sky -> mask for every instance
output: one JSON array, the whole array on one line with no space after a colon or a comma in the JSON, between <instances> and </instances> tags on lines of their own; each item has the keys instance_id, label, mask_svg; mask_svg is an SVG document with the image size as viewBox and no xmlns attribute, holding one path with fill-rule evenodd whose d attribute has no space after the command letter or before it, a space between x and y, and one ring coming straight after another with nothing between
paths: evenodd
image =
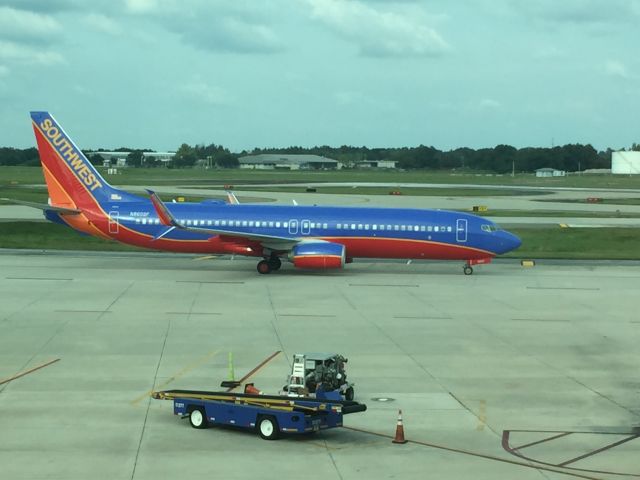
<instances>
[{"instance_id":1,"label":"sky","mask_svg":"<svg viewBox=\"0 0 640 480\"><path fill-rule=\"evenodd\" d=\"M177 149L182 144L221 144L235 152L260 147L364 145L371 148L428 145L445 150L461 147L481 148L504 144L521 147L544 147L574 143L592 144L597 149L629 147L640 140L640 0L90 0L0 0L0 146L27 148L35 144L28 114L30 110L49 110L81 148L150 148L161 151Z\"/></svg>"}]
</instances>

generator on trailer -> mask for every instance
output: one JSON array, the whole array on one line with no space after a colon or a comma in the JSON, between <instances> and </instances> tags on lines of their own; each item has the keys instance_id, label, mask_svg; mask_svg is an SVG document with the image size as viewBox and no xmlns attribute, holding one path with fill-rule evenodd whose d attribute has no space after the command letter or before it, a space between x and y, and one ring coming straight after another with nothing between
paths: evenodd
<instances>
[{"instance_id":1,"label":"generator on trailer","mask_svg":"<svg viewBox=\"0 0 640 480\"><path fill-rule=\"evenodd\" d=\"M301 396L318 395L318 392L338 392L345 400L352 401L354 397L354 384L347 381L346 366L348 359L339 354L331 353L306 353L304 354L294 354L292 370L287 383L283 388L284 392L289 396L296 397Z\"/></svg>"}]
</instances>

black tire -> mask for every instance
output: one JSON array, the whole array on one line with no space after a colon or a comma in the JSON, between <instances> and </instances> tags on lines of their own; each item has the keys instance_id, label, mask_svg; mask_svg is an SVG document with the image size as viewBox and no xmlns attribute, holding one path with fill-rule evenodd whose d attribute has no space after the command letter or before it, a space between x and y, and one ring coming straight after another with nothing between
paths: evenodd
<instances>
[{"instance_id":1,"label":"black tire","mask_svg":"<svg viewBox=\"0 0 640 480\"><path fill-rule=\"evenodd\" d=\"M272 416L265 415L258 417L257 421L256 428L259 434L263 439L268 440L274 440L278 438L280 433L278 424L276 418Z\"/></svg>"},{"instance_id":2,"label":"black tire","mask_svg":"<svg viewBox=\"0 0 640 480\"><path fill-rule=\"evenodd\" d=\"M208 421L204 409L200 407L197 407L190 411L189 420L192 427L198 429L204 429L208 427Z\"/></svg>"},{"instance_id":3,"label":"black tire","mask_svg":"<svg viewBox=\"0 0 640 480\"><path fill-rule=\"evenodd\" d=\"M464 274L467 275L471 275L473 272L473 268L470 266L466 265L463 269Z\"/></svg>"},{"instance_id":4,"label":"black tire","mask_svg":"<svg viewBox=\"0 0 640 480\"><path fill-rule=\"evenodd\" d=\"M345 394L345 400L349 401L353 401L354 397L354 391L353 387L350 387L346 389Z\"/></svg>"},{"instance_id":5,"label":"black tire","mask_svg":"<svg viewBox=\"0 0 640 480\"><path fill-rule=\"evenodd\" d=\"M267 274L271 272L271 267L268 261L266 260L261 260L257 265L257 271L261 274Z\"/></svg>"},{"instance_id":6,"label":"black tire","mask_svg":"<svg viewBox=\"0 0 640 480\"><path fill-rule=\"evenodd\" d=\"M272 256L268 261L270 267L272 271L276 271L280 269L282 264L280 258L276 256Z\"/></svg>"}]
</instances>

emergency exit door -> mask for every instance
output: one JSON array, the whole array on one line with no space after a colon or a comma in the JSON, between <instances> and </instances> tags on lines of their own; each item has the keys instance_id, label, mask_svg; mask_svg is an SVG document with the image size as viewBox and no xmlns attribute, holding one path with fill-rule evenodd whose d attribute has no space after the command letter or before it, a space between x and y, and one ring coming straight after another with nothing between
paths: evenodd
<instances>
[{"instance_id":1,"label":"emergency exit door","mask_svg":"<svg viewBox=\"0 0 640 480\"><path fill-rule=\"evenodd\" d=\"M467 231L468 223L467 219L457 219L456 228L456 242L463 243L467 241Z\"/></svg>"}]
</instances>

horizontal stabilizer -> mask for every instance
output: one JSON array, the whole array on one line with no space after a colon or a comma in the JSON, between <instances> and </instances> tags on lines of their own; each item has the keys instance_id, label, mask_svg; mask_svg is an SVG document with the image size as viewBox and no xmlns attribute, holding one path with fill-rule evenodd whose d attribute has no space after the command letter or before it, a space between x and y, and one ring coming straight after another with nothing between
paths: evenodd
<instances>
[{"instance_id":1,"label":"horizontal stabilizer","mask_svg":"<svg viewBox=\"0 0 640 480\"><path fill-rule=\"evenodd\" d=\"M26 206L46 211L52 211L58 213L70 215L76 215L81 213L81 210L55 206L43 203L30 202L12 199L6 198L0 198L0 200L6 201L14 204Z\"/></svg>"}]
</instances>

